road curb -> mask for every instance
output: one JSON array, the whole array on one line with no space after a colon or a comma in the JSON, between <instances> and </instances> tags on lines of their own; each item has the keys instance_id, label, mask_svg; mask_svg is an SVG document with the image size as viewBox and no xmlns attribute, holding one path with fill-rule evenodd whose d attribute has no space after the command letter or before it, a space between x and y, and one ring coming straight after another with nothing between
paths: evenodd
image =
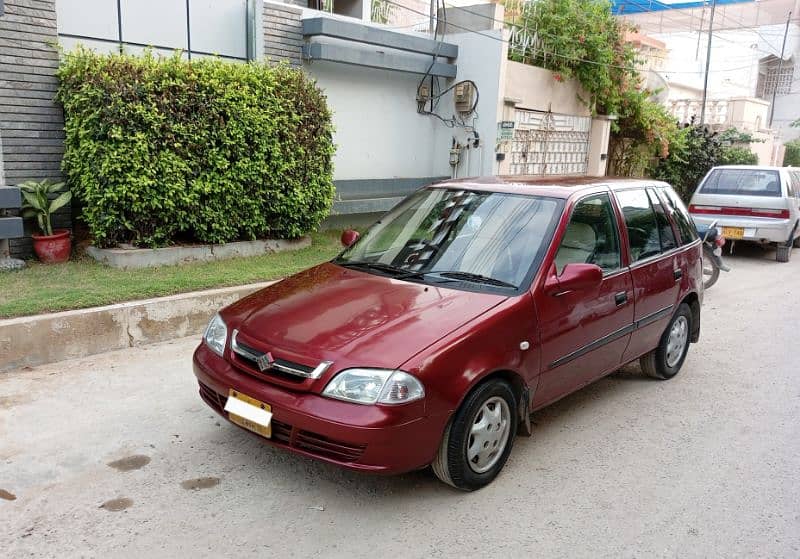
<instances>
[{"instance_id":1,"label":"road curb","mask_svg":"<svg viewBox=\"0 0 800 559\"><path fill-rule=\"evenodd\" d=\"M34 366L136 346L145 345L200 333L215 311L259 289L271 285L275 281L194 292L78 310L0 320L0 373L24 366Z\"/></svg>"}]
</instances>

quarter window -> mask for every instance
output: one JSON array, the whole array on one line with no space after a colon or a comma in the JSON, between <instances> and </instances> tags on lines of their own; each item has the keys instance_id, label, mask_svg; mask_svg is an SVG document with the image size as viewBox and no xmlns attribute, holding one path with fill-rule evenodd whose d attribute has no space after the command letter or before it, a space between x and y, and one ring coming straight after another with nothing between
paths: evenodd
<instances>
[{"instance_id":1,"label":"quarter window","mask_svg":"<svg viewBox=\"0 0 800 559\"><path fill-rule=\"evenodd\" d=\"M601 194L588 197L576 203L555 259L558 273L562 272L565 266L570 263L589 263L596 264L606 273L619 269L621 265L620 247L615 215L608 194Z\"/></svg>"},{"instance_id":2,"label":"quarter window","mask_svg":"<svg viewBox=\"0 0 800 559\"><path fill-rule=\"evenodd\" d=\"M681 244L686 245L698 238L696 226L684 204L672 188L661 188L660 192L677 226L681 239Z\"/></svg>"},{"instance_id":3,"label":"quarter window","mask_svg":"<svg viewBox=\"0 0 800 559\"><path fill-rule=\"evenodd\" d=\"M648 188L647 191L650 201L655 211L660 237L662 252L666 252L677 247L677 241L666 211L663 205L653 189Z\"/></svg>"},{"instance_id":4,"label":"quarter window","mask_svg":"<svg viewBox=\"0 0 800 559\"><path fill-rule=\"evenodd\" d=\"M636 262L660 254L661 250L661 240L656 215L647 193L644 189L618 191L616 194L625 219L629 242L631 263Z\"/></svg>"}]
</instances>

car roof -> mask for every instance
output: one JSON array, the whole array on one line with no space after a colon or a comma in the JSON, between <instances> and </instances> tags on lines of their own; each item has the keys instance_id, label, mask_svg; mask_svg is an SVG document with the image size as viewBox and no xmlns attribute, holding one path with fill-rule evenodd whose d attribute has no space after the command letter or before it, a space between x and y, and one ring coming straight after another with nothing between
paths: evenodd
<instances>
[{"instance_id":1,"label":"car roof","mask_svg":"<svg viewBox=\"0 0 800 559\"><path fill-rule=\"evenodd\" d=\"M724 165L720 166L716 166L712 169L744 169L763 170L767 170L778 171L789 168L785 167L777 166L759 165Z\"/></svg>"},{"instance_id":2,"label":"car roof","mask_svg":"<svg viewBox=\"0 0 800 559\"><path fill-rule=\"evenodd\" d=\"M668 186L667 183L655 180L612 177L582 176L496 176L455 179L447 179L430 186L437 188L461 188L478 191L533 195L562 198L569 198L575 194L593 191L616 190L627 187Z\"/></svg>"}]
</instances>

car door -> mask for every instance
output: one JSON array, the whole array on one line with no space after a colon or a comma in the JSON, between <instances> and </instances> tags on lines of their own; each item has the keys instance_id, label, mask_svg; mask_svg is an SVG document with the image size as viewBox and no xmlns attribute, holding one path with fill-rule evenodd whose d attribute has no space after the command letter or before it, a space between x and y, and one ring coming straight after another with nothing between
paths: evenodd
<instances>
[{"instance_id":1,"label":"car door","mask_svg":"<svg viewBox=\"0 0 800 559\"><path fill-rule=\"evenodd\" d=\"M665 328L675 309L684 267L682 263L677 235L662 201L652 188L633 188L614 192L624 219L628 246L629 264L634 294L634 319L635 327L623 359L624 363L633 360L656 347Z\"/></svg>"},{"instance_id":2,"label":"car door","mask_svg":"<svg viewBox=\"0 0 800 559\"><path fill-rule=\"evenodd\" d=\"M560 239L555 240L559 247L551 260L544 263L548 272L545 276L562 273L568 263L594 263L604 271L600 287L587 290L571 291L557 295L546 294L541 287L535 291L535 303L539 322L541 349L541 372L534 400L534 407L539 407L560 398L619 366L631 332L633 319L632 284L629 271L622 265L621 240L617 215L608 192L584 196L573 204L568 223Z\"/></svg>"}]
</instances>

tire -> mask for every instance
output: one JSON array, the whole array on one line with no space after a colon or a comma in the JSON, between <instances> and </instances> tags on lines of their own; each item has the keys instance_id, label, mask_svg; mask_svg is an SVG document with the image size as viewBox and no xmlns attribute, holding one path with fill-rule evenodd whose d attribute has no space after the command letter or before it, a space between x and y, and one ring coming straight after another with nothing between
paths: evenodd
<instances>
[{"instance_id":1,"label":"tire","mask_svg":"<svg viewBox=\"0 0 800 559\"><path fill-rule=\"evenodd\" d=\"M435 474L441 481L461 490L470 491L478 489L490 483L498 474L505 464L512 448L518 425L516 398L510 385L503 380L495 379L481 384L470 393L454 415L446 429L432 467ZM472 431L476 426L479 437L474 437ZM482 423L487 427L479 427Z\"/></svg>"},{"instance_id":2,"label":"tire","mask_svg":"<svg viewBox=\"0 0 800 559\"><path fill-rule=\"evenodd\" d=\"M704 289L708 289L716 283L720 274L720 270L714 261L713 256L704 251L703 268L703 281ZM706 270L710 271L707 275Z\"/></svg>"},{"instance_id":3,"label":"tire","mask_svg":"<svg viewBox=\"0 0 800 559\"><path fill-rule=\"evenodd\" d=\"M794 248L800 248L800 237L796 237L798 238L795 238L792 244Z\"/></svg>"},{"instance_id":4,"label":"tire","mask_svg":"<svg viewBox=\"0 0 800 559\"><path fill-rule=\"evenodd\" d=\"M692 314L688 305L681 303L661 337L658 347L640 358L640 364L642 371L648 376L660 380L667 380L673 378L679 371L688 352L692 329ZM676 328L682 329L682 335L679 334L677 339L673 338L675 328L678 323L684 324ZM676 346L679 341L682 345Z\"/></svg>"},{"instance_id":5,"label":"tire","mask_svg":"<svg viewBox=\"0 0 800 559\"><path fill-rule=\"evenodd\" d=\"M779 244L777 248L776 257L777 262L785 263L789 262L791 254L792 246L787 246L783 244Z\"/></svg>"}]
</instances>

